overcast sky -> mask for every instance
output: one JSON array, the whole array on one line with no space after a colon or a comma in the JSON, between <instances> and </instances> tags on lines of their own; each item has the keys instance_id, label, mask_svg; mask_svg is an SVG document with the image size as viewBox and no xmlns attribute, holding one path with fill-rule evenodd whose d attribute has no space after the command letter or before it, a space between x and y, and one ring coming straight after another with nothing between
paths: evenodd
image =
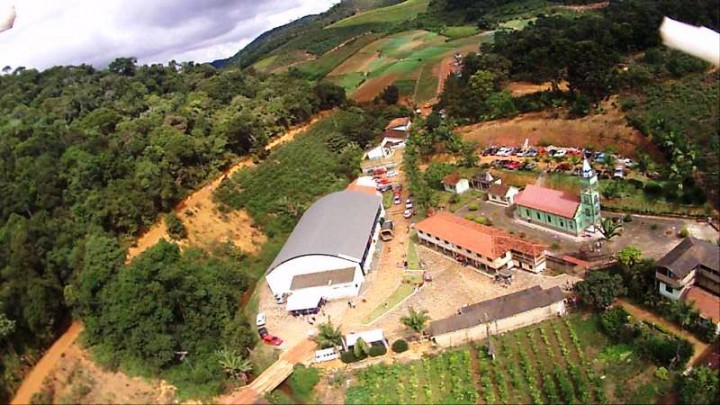
<instances>
[{"instance_id":1,"label":"overcast sky","mask_svg":"<svg viewBox=\"0 0 720 405\"><path fill-rule=\"evenodd\" d=\"M303 16L324 11L340 0L0 0L0 14L15 4L17 17L13 28L0 34L0 67L8 65L42 69L56 65L89 63L101 68L114 58L122 56L136 56L140 63L168 62L173 59L179 62L186 61L206 62L231 56L265 31Z\"/></svg>"}]
</instances>

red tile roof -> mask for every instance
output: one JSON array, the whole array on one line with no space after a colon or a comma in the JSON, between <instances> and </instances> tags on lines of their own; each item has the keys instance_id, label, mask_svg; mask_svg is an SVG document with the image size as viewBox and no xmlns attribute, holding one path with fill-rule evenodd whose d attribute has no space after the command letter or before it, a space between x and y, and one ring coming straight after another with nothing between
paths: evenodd
<instances>
[{"instance_id":1,"label":"red tile roof","mask_svg":"<svg viewBox=\"0 0 720 405\"><path fill-rule=\"evenodd\" d=\"M490 194L503 197L507 196L509 189L510 191L510 186L505 184L493 184L489 187L488 192L488 194Z\"/></svg>"},{"instance_id":2,"label":"red tile roof","mask_svg":"<svg viewBox=\"0 0 720 405\"><path fill-rule=\"evenodd\" d=\"M521 239L508 234L499 229L482 225L447 212L438 212L417 224L416 229L449 242L464 249L468 249L480 255L494 259L501 257L508 251L513 250L536 257L543 253L546 246Z\"/></svg>"},{"instance_id":3,"label":"red tile roof","mask_svg":"<svg viewBox=\"0 0 720 405\"><path fill-rule=\"evenodd\" d=\"M403 118L396 118L390 121L386 127L384 128L387 130L397 127L401 126L405 126L409 124L410 122L410 118L406 117L401 117Z\"/></svg>"},{"instance_id":4,"label":"red tile roof","mask_svg":"<svg viewBox=\"0 0 720 405\"><path fill-rule=\"evenodd\" d=\"M690 287L684 294L683 299L687 302L693 302L696 309L698 309L703 317L710 319L716 324L720 323L720 297L714 295L698 287Z\"/></svg>"},{"instance_id":5,"label":"red tile roof","mask_svg":"<svg viewBox=\"0 0 720 405\"><path fill-rule=\"evenodd\" d=\"M442 180L442 184L451 186L455 186L461 179L461 177L459 173L453 173L446 175Z\"/></svg>"},{"instance_id":6,"label":"red tile roof","mask_svg":"<svg viewBox=\"0 0 720 405\"><path fill-rule=\"evenodd\" d=\"M518 205L557 215L570 219L574 218L580 204L580 200L578 196L562 191L531 185L527 185L525 189L515 197L515 203Z\"/></svg>"}]
</instances>

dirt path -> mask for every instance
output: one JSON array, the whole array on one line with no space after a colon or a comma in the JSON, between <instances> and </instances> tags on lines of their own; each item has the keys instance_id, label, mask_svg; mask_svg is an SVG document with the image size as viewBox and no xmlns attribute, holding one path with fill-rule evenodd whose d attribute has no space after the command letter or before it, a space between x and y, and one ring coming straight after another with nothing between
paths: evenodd
<instances>
[{"instance_id":1,"label":"dirt path","mask_svg":"<svg viewBox=\"0 0 720 405\"><path fill-rule=\"evenodd\" d=\"M207 242L199 241L198 237L202 235L209 236L212 230L202 229L219 221L226 227L228 218L232 221L230 226L243 226L234 233L243 242L241 248L251 246L264 240L264 235L252 228L249 216L245 213L236 213L223 217L217 212L211 199L212 193L220 184L224 178L231 175L244 167L249 167L253 165L251 158L243 158L207 184L177 204L175 211L179 213L188 230L190 244L197 242L205 246ZM55 368L59 360L68 349L76 340L83 328L79 322L73 322L69 329L57 339L25 378L10 404L27 404L35 393L40 390L45 379ZM129 249L127 259L130 260L158 242L162 238L170 239L161 216L156 224L151 227L149 231L139 237L137 244ZM325 111L318 114L307 123L289 129L286 133L270 142L265 149L271 150L284 143L292 141L297 135L305 131L311 126L332 113L331 111ZM195 209L194 217L199 218L198 212L202 214L203 219L193 222L187 222L187 214L191 209ZM241 234L240 230L249 231L250 236ZM214 232L220 242L222 233ZM184 241L184 245L188 245L188 241ZM231 239L236 243L236 239Z\"/></svg>"},{"instance_id":2,"label":"dirt path","mask_svg":"<svg viewBox=\"0 0 720 405\"><path fill-rule=\"evenodd\" d=\"M40 391L44 380L53 369L64 353L73 343L83 329L82 325L77 322L73 322L70 327L48 350L38 363L34 366L32 370L26 377L10 403L11 405L18 404L28 404L36 392Z\"/></svg>"},{"instance_id":3,"label":"dirt path","mask_svg":"<svg viewBox=\"0 0 720 405\"><path fill-rule=\"evenodd\" d=\"M675 334L688 340L693 346L695 350L691 359L689 360L688 365L692 365L701 357L708 347L709 345L698 340L695 336L688 332L681 329L674 324L660 317L655 314L635 305L624 299L618 299L618 303L634 317L638 319L660 325L667 330Z\"/></svg>"},{"instance_id":4,"label":"dirt path","mask_svg":"<svg viewBox=\"0 0 720 405\"><path fill-rule=\"evenodd\" d=\"M604 1L606 2L601 2L583 5L563 5L559 7L575 11L580 12L591 10L595 10L607 7L609 5L609 1Z\"/></svg>"}]
</instances>

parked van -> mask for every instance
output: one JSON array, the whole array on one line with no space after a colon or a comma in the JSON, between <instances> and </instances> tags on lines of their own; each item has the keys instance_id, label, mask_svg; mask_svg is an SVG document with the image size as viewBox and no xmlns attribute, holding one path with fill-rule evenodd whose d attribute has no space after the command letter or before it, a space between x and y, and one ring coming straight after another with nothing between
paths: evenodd
<instances>
[{"instance_id":1,"label":"parked van","mask_svg":"<svg viewBox=\"0 0 720 405\"><path fill-rule=\"evenodd\" d=\"M339 354L333 347L328 349L324 349L315 351L315 355L314 360L315 363L320 363L333 360L339 358Z\"/></svg>"}]
</instances>

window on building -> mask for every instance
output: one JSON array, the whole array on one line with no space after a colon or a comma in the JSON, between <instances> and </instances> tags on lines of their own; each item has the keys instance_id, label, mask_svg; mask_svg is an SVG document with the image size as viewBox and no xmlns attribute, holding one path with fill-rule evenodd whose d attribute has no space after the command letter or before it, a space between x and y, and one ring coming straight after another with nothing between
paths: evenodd
<instances>
[{"instance_id":1,"label":"window on building","mask_svg":"<svg viewBox=\"0 0 720 405\"><path fill-rule=\"evenodd\" d=\"M666 284L665 285L665 290L667 293L674 294L675 291L674 290L672 287Z\"/></svg>"},{"instance_id":2,"label":"window on building","mask_svg":"<svg viewBox=\"0 0 720 405\"><path fill-rule=\"evenodd\" d=\"M530 213L528 209L525 209L526 215L527 216L529 217L530 215Z\"/></svg>"},{"instance_id":3,"label":"window on building","mask_svg":"<svg viewBox=\"0 0 720 405\"><path fill-rule=\"evenodd\" d=\"M586 216L591 216L591 210L588 208L586 208L585 211Z\"/></svg>"},{"instance_id":4,"label":"window on building","mask_svg":"<svg viewBox=\"0 0 720 405\"><path fill-rule=\"evenodd\" d=\"M547 221L550 222L552 221L552 219L551 215L547 215Z\"/></svg>"},{"instance_id":5,"label":"window on building","mask_svg":"<svg viewBox=\"0 0 720 405\"><path fill-rule=\"evenodd\" d=\"M538 221L539 220L541 220L541 216L540 213L536 213Z\"/></svg>"},{"instance_id":6,"label":"window on building","mask_svg":"<svg viewBox=\"0 0 720 405\"><path fill-rule=\"evenodd\" d=\"M559 223L560 227L565 227L565 224L563 220L560 220Z\"/></svg>"},{"instance_id":7,"label":"window on building","mask_svg":"<svg viewBox=\"0 0 720 405\"><path fill-rule=\"evenodd\" d=\"M597 205L599 201L599 199L598 195L594 195L594 203Z\"/></svg>"},{"instance_id":8,"label":"window on building","mask_svg":"<svg viewBox=\"0 0 720 405\"><path fill-rule=\"evenodd\" d=\"M574 224L573 222L569 222L569 227L572 229L574 229Z\"/></svg>"}]
</instances>

